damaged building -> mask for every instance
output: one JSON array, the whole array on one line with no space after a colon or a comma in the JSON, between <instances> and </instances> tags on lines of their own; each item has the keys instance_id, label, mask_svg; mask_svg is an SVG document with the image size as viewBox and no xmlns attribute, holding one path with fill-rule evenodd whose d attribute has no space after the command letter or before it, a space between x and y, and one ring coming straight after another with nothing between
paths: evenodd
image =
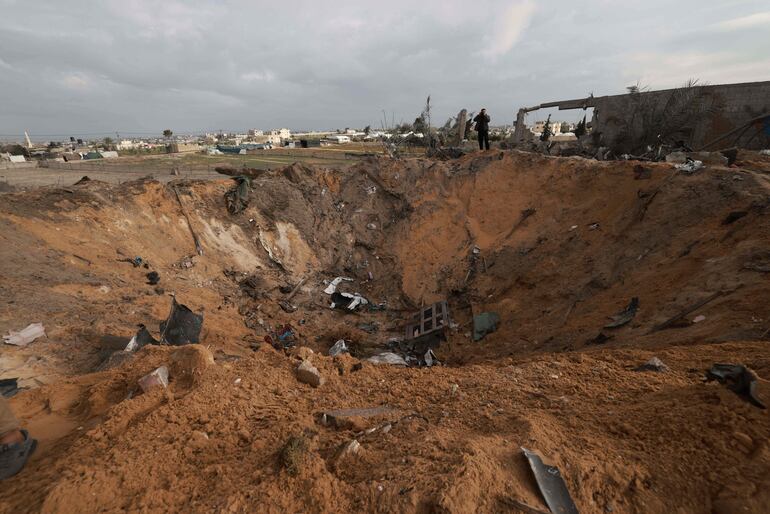
<instances>
[{"instance_id":1,"label":"damaged building","mask_svg":"<svg viewBox=\"0 0 770 514\"><path fill-rule=\"evenodd\" d=\"M750 149L766 148L770 143L770 81L719 85L699 85L691 83L679 88L656 91L647 91L633 86L626 94L550 102L519 110L514 142L519 145L528 140L523 118L528 112L548 108L593 110L590 133L585 136L586 142L596 147L607 147L617 154L641 154L648 149L662 144L687 147L694 150L712 150L734 146Z\"/></svg>"}]
</instances>

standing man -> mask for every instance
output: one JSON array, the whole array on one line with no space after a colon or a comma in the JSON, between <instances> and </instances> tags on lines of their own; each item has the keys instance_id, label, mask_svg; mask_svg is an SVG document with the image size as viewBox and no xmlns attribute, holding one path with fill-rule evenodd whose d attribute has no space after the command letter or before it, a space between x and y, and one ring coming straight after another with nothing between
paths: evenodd
<instances>
[{"instance_id":1,"label":"standing man","mask_svg":"<svg viewBox=\"0 0 770 514\"><path fill-rule=\"evenodd\" d=\"M17 474L23 468L30 456L35 451L37 444L37 440L30 438L26 430L20 429L19 423L9 406L7 400L0 395L0 481Z\"/></svg>"},{"instance_id":2,"label":"standing man","mask_svg":"<svg viewBox=\"0 0 770 514\"><path fill-rule=\"evenodd\" d=\"M490 150L489 137L489 128L490 116L486 113L486 109L482 108L479 114L474 118L475 126L478 136L478 141L480 150Z\"/></svg>"}]
</instances>

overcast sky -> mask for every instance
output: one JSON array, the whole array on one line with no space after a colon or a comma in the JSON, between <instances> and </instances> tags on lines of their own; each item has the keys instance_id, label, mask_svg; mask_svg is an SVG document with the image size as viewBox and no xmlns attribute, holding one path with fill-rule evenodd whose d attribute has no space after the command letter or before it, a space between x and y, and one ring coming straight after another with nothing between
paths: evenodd
<instances>
[{"instance_id":1,"label":"overcast sky","mask_svg":"<svg viewBox=\"0 0 770 514\"><path fill-rule=\"evenodd\" d=\"M381 127L383 110L397 121L413 121L430 93L437 125L464 107L473 110L486 106L495 124L511 123L518 107L549 101L618 93L636 82L656 88L676 87L692 77L711 84L770 80L770 3L766 0L581 0L464 0L308 1L54 0L0 0L0 139L29 131L32 137L46 139L86 133L109 135L156 134L169 127L176 133L257 128L323 129L366 126Z\"/></svg>"}]
</instances>

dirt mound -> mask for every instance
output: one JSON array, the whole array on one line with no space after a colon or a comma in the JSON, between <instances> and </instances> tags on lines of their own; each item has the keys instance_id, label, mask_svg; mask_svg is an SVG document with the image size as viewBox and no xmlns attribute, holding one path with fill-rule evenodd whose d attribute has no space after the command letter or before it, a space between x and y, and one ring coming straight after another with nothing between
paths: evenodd
<instances>
[{"instance_id":1,"label":"dirt mound","mask_svg":"<svg viewBox=\"0 0 770 514\"><path fill-rule=\"evenodd\" d=\"M14 404L24 416L62 416L77 429L41 453L23 475L7 483L1 512L44 512L149 511L154 512L341 511L500 512L511 498L545 509L518 447L534 448L561 470L581 512L762 512L769 504L770 455L766 443L770 430L766 414L720 384L702 382L702 371L714 361L741 360L766 377L770 372L765 343L734 343L663 350L657 354L671 370L661 373L632 371L631 367L649 359L649 352L603 350L545 359L504 360L498 364L411 370L365 364L353 372L354 358L310 357L327 381L317 390L296 380L293 370L299 362L266 348L238 361L207 366L192 385L172 366L170 389L136 395L136 378L165 362L173 362L172 349L146 347L122 370L74 379L25 394ZM323 411L384 405L398 410L386 425L371 420L362 433L359 427L338 429L319 422ZM295 446L291 469L286 466L283 448L291 438L302 438L303 445ZM359 451L344 452L354 438L360 445ZM763 381L760 394L770 395L770 387Z\"/></svg>"},{"instance_id":2,"label":"dirt mound","mask_svg":"<svg viewBox=\"0 0 770 514\"><path fill-rule=\"evenodd\" d=\"M0 316L3 334L41 320L48 336L22 348L0 347L1 378L16 377L29 389L11 403L42 445L26 471L0 491L0 512L150 511L154 512L345 511L492 512L511 510L512 499L545 509L519 447L531 448L559 467L581 512L763 512L769 508L768 414L721 385L703 382L704 371L715 362L740 362L760 376L760 393L769 402L767 341L770 330L770 185L763 155L742 154L743 168L710 167L689 176L666 164L647 164L643 173L631 163L547 157L516 152L487 152L447 161L370 159L342 171L294 165L253 177L245 210L230 215L224 198L234 181L157 183L148 179L116 186L91 180L69 188L5 193L0 204L0 294L9 301ZM435 353L448 367L402 369L359 361L391 347L415 308L446 298L453 323ZM204 317L201 347L146 347L132 357L121 352L141 323L154 333L169 313L170 295ZM395 408L396 417L362 419L338 429L321 423L323 411L383 406ZM339 289L365 296L370 303L355 312L332 311L325 284L337 276L350 277ZM170 370L170 388L141 394L136 380L164 363ZM326 381L316 389L299 382L294 373L300 357L309 357ZM479 342L472 341L473 315L497 312L499 327ZM655 354L671 369L662 373L633 371ZM352 355L321 357L339 338L348 341ZM279 352L271 346L289 327L293 346ZM607 327L634 297L639 302L616 327ZM146 281L151 270L161 275L158 285Z\"/></svg>"}]
</instances>

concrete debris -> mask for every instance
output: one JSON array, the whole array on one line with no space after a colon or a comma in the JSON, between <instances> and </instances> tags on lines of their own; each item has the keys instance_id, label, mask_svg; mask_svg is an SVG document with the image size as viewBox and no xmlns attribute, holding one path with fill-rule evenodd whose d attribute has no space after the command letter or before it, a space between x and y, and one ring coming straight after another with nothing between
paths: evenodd
<instances>
[{"instance_id":1,"label":"concrete debris","mask_svg":"<svg viewBox=\"0 0 770 514\"><path fill-rule=\"evenodd\" d=\"M657 357L653 357L645 363L635 368L634 371L646 371L663 372L668 371L669 368Z\"/></svg>"},{"instance_id":2,"label":"concrete debris","mask_svg":"<svg viewBox=\"0 0 770 514\"><path fill-rule=\"evenodd\" d=\"M343 353L349 353L348 347L345 341L341 339L336 342L329 350L328 355L333 357L339 355Z\"/></svg>"},{"instance_id":3,"label":"concrete debris","mask_svg":"<svg viewBox=\"0 0 770 514\"><path fill-rule=\"evenodd\" d=\"M404 358L397 354L392 352L384 352L377 355L368 358L367 361L376 364L385 364L397 366L402 366L406 367L408 365Z\"/></svg>"},{"instance_id":4,"label":"concrete debris","mask_svg":"<svg viewBox=\"0 0 770 514\"><path fill-rule=\"evenodd\" d=\"M687 162L687 153L682 151L675 151L670 153L665 156L665 162L673 164L683 164Z\"/></svg>"},{"instance_id":5,"label":"concrete debris","mask_svg":"<svg viewBox=\"0 0 770 514\"><path fill-rule=\"evenodd\" d=\"M318 387L326 381L321 375L318 369L311 364L309 360L305 360L296 368L296 375L298 380L313 387Z\"/></svg>"},{"instance_id":6,"label":"concrete debris","mask_svg":"<svg viewBox=\"0 0 770 514\"><path fill-rule=\"evenodd\" d=\"M17 346L25 346L37 339L37 338L46 336L44 327L42 323L32 323L20 331L16 332L10 331L8 335L3 336L4 342L6 344Z\"/></svg>"},{"instance_id":7,"label":"concrete debris","mask_svg":"<svg viewBox=\"0 0 770 514\"><path fill-rule=\"evenodd\" d=\"M360 451L361 447L360 443L354 439L342 445L338 453L338 458L343 458L357 454Z\"/></svg>"},{"instance_id":8,"label":"concrete debris","mask_svg":"<svg viewBox=\"0 0 770 514\"><path fill-rule=\"evenodd\" d=\"M702 315L697 315L692 321L693 324L699 323L705 320L706 318L706 316Z\"/></svg>"},{"instance_id":9,"label":"concrete debris","mask_svg":"<svg viewBox=\"0 0 770 514\"><path fill-rule=\"evenodd\" d=\"M167 388L169 383L169 374L167 366L162 366L139 379L138 383L143 392L147 392L158 387Z\"/></svg>"}]
</instances>

